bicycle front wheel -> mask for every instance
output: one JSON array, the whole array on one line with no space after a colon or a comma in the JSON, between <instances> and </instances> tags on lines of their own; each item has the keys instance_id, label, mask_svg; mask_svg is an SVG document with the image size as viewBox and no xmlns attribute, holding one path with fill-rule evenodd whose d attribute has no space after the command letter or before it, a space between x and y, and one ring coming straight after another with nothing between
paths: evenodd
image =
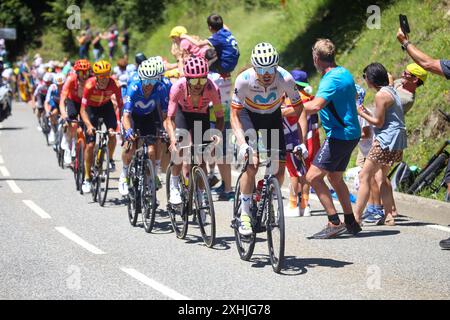
<instances>
[{"instance_id":1,"label":"bicycle front wheel","mask_svg":"<svg viewBox=\"0 0 450 320\"><path fill-rule=\"evenodd\" d=\"M171 222L172 227L178 239L184 239L187 233L188 227L188 213L189 209L187 203L187 199L188 195L187 192L182 192L185 190L184 183L183 174L180 174L179 187L181 191L182 203L179 205L174 205L170 203L170 195L171 175L171 171L173 164L167 167L166 178L166 188L167 206L167 210L169 214Z\"/></svg>"},{"instance_id":2,"label":"bicycle front wheel","mask_svg":"<svg viewBox=\"0 0 450 320\"><path fill-rule=\"evenodd\" d=\"M134 157L129 167L128 176L128 201L127 205L128 215L129 221L132 226L136 226L138 214L141 210L141 206L140 193L138 189L138 180L136 176L136 168L135 159Z\"/></svg>"},{"instance_id":3,"label":"bicycle front wheel","mask_svg":"<svg viewBox=\"0 0 450 320\"><path fill-rule=\"evenodd\" d=\"M98 184L99 184L98 189L98 199L100 206L104 206L106 199L108 190L109 182L109 168L110 158L108 146L104 145L101 151L99 167Z\"/></svg>"},{"instance_id":4,"label":"bicycle front wheel","mask_svg":"<svg viewBox=\"0 0 450 320\"><path fill-rule=\"evenodd\" d=\"M283 265L284 260L285 238L285 230L284 215L282 195L278 181L274 176L269 181L267 195L266 215L267 239L270 259L273 270L277 273L279 273Z\"/></svg>"},{"instance_id":5,"label":"bicycle front wheel","mask_svg":"<svg viewBox=\"0 0 450 320\"><path fill-rule=\"evenodd\" d=\"M194 215L197 216L197 219L204 242L206 246L211 248L215 242L215 235L216 231L215 218L214 204L213 204L211 192L206 175L201 167L196 167L193 171L194 191L195 189L193 205ZM199 187L201 184L204 186L203 199L199 199Z\"/></svg>"},{"instance_id":6,"label":"bicycle front wheel","mask_svg":"<svg viewBox=\"0 0 450 320\"><path fill-rule=\"evenodd\" d=\"M143 187L141 191L141 195L143 219L145 231L149 234L152 230L154 225L156 213L156 186L155 184L156 180L156 176L154 167L152 162L147 159L144 163L143 171L144 177Z\"/></svg>"},{"instance_id":7,"label":"bicycle front wheel","mask_svg":"<svg viewBox=\"0 0 450 320\"><path fill-rule=\"evenodd\" d=\"M85 170L84 163L84 142L80 141L77 146L76 151L75 168L74 168L76 183L76 187L80 192L82 195L82 185L84 181Z\"/></svg>"},{"instance_id":8,"label":"bicycle front wheel","mask_svg":"<svg viewBox=\"0 0 450 320\"><path fill-rule=\"evenodd\" d=\"M232 226L234 230L235 236L235 241L236 245L239 255L242 260L247 261L251 258L254 250L256 241L256 236L254 232L249 236L244 236L239 233L239 224L241 212L241 198L240 181L240 177L236 184L235 191L235 195L233 209L233 215Z\"/></svg>"}]
</instances>

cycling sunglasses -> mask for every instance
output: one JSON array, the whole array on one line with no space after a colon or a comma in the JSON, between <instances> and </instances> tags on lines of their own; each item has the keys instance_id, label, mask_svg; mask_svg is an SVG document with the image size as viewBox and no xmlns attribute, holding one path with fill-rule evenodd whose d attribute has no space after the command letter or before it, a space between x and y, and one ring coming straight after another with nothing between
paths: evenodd
<instances>
[{"instance_id":1,"label":"cycling sunglasses","mask_svg":"<svg viewBox=\"0 0 450 320\"><path fill-rule=\"evenodd\" d=\"M255 70L257 74L261 75L270 74L268 75L273 75L275 72L275 67L271 67L267 68L263 67L255 67Z\"/></svg>"},{"instance_id":2,"label":"cycling sunglasses","mask_svg":"<svg viewBox=\"0 0 450 320\"><path fill-rule=\"evenodd\" d=\"M96 78L101 80L104 79L108 79L112 76L109 74L103 74L99 75L96 75Z\"/></svg>"},{"instance_id":3,"label":"cycling sunglasses","mask_svg":"<svg viewBox=\"0 0 450 320\"><path fill-rule=\"evenodd\" d=\"M151 79L143 79L141 80L143 85L150 85L154 86L156 83L160 81L160 79L158 78L155 78Z\"/></svg>"},{"instance_id":4,"label":"cycling sunglasses","mask_svg":"<svg viewBox=\"0 0 450 320\"><path fill-rule=\"evenodd\" d=\"M190 78L192 79L188 79L189 84L193 86L201 84L199 85L205 85L207 82L207 78Z\"/></svg>"},{"instance_id":5,"label":"cycling sunglasses","mask_svg":"<svg viewBox=\"0 0 450 320\"><path fill-rule=\"evenodd\" d=\"M90 72L88 71L90 70L86 70L84 71L80 70L76 72L78 73L77 74L80 76L84 77L88 76Z\"/></svg>"}]
</instances>

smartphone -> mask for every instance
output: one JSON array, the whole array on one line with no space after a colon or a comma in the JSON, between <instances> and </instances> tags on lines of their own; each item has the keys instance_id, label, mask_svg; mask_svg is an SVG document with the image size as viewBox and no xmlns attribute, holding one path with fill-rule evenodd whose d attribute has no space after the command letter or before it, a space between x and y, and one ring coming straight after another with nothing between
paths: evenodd
<instances>
[{"instance_id":1,"label":"smartphone","mask_svg":"<svg viewBox=\"0 0 450 320\"><path fill-rule=\"evenodd\" d=\"M399 15L400 27L402 31L405 35L410 33L410 30L407 18L407 16L401 14Z\"/></svg>"}]
</instances>

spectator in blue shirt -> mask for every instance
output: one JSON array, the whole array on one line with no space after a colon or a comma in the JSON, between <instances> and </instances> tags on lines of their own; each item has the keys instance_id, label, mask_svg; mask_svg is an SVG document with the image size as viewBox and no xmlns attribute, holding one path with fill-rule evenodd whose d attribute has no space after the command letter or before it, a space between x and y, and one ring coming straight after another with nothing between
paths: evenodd
<instances>
[{"instance_id":1,"label":"spectator in blue shirt","mask_svg":"<svg viewBox=\"0 0 450 320\"><path fill-rule=\"evenodd\" d=\"M322 75L317 94L313 100L304 104L307 114L320 113L322 125L326 133L326 138L316 156L306 176L307 181L312 185L327 213L329 222L325 228L313 237L318 239L331 238L347 232L356 235L361 229L354 216L351 204L349 191L343 179L343 174L346 169L353 150L358 144L361 134L358 118L355 99L356 94L355 83L349 71L335 63L335 46L329 39L318 39L313 48L313 58L315 67ZM326 175L338 197L344 212L344 223L341 222L333 203L330 191L324 180Z\"/></svg>"}]
</instances>

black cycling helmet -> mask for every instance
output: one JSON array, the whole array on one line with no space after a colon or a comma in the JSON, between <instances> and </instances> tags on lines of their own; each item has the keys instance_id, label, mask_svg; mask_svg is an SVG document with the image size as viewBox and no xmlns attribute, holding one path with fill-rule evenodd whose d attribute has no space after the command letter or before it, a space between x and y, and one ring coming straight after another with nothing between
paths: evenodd
<instances>
[{"instance_id":1,"label":"black cycling helmet","mask_svg":"<svg viewBox=\"0 0 450 320\"><path fill-rule=\"evenodd\" d=\"M135 61L138 66L144 61L147 60L147 59L144 53L140 52L135 55Z\"/></svg>"}]
</instances>

